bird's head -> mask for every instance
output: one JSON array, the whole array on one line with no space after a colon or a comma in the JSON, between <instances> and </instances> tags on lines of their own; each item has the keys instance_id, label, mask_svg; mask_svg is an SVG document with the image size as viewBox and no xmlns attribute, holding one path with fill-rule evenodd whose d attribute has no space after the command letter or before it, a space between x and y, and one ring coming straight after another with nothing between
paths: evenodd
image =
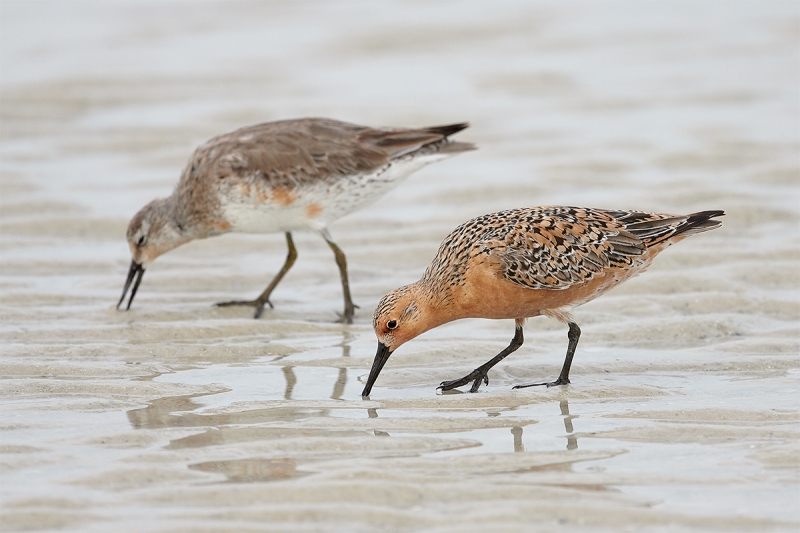
<instances>
[{"instance_id":1,"label":"bird's head","mask_svg":"<svg viewBox=\"0 0 800 533\"><path fill-rule=\"evenodd\" d=\"M185 234L184 228L176 220L170 208L169 199L159 199L149 203L140 210L131 220L128 226L126 236L131 252L133 261L145 267L159 256L190 240Z\"/></svg>"},{"instance_id":2,"label":"bird's head","mask_svg":"<svg viewBox=\"0 0 800 533\"><path fill-rule=\"evenodd\" d=\"M428 321L427 304L426 299L420 297L416 284L396 289L385 296L378 305L373 316L373 326L378 342L378 349L365 387L362 396L368 396L374 383L383 367L392 353L403 344L437 325Z\"/></svg>"},{"instance_id":3,"label":"bird's head","mask_svg":"<svg viewBox=\"0 0 800 533\"><path fill-rule=\"evenodd\" d=\"M122 295L117 305L118 310L124 300L131 283L135 280L129 301L126 309L129 309L147 266L159 256L191 240L186 234L183 227L175 218L169 198L152 201L140 210L132 219L129 224L126 235L131 252L132 260Z\"/></svg>"}]
</instances>

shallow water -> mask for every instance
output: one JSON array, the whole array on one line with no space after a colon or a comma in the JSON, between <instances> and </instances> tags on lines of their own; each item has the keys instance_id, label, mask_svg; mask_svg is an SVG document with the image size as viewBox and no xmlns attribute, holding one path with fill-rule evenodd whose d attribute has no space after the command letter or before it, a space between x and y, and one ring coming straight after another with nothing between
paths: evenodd
<instances>
[{"instance_id":1,"label":"shallow water","mask_svg":"<svg viewBox=\"0 0 800 533\"><path fill-rule=\"evenodd\" d=\"M795 2L591 3L266 3L2 2L1 38L0 295L3 379L0 391L2 529L8 531L438 531L796 531L800 522L800 268L800 57L799 10ZM379 202L334 224L330 231L348 256L354 300L362 306L352 327L333 323L342 300L333 258L319 236L298 234L299 260L272 297L276 307L256 322L248 309L213 309L212 302L257 294L285 257L282 236L231 235L183 246L151 266L130 313L114 310L130 258L123 235L129 218L149 199L168 195L193 147L215 134L254 122L299 116L329 116L364 124L409 126L469 120L473 127L459 135L482 149L427 167ZM724 228L683 242L663 253L647 273L576 311L583 332L568 388L510 390L512 385L556 377L567 345L565 327L541 317L527 322L525 345L493 370L480 393L436 394L437 383L465 374L507 345L514 331L511 322L466 320L435 329L395 352L367 401L359 397L376 348L370 313L384 292L419 278L445 235L462 220L498 209L548 203L677 212L726 209Z\"/></svg>"}]
</instances>

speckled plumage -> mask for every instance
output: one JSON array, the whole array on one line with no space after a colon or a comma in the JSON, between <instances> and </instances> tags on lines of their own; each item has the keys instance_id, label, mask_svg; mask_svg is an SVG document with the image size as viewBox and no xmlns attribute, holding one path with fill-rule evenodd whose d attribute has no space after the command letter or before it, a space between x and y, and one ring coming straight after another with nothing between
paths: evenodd
<instances>
[{"instance_id":1,"label":"speckled plumage","mask_svg":"<svg viewBox=\"0 0 800 533\"><path fill-rule=\"evenodd\" d=\"M504 278L525 288L561 290L590 281L597 274L617 270L625 272L643 267L646 260L642 257L647 250L686 230L689 218L662 214L555 206L508 210L478 217L459 226L444 240L433 262L425 272L423 279L429 286L460 283L469 262L482 256L500 258Z\"/></svg>"},{"instance_id":2,"label":"speckled plumage","mask_svg":"<svg viewBox=\"0 0 800 533\"><path fill-rule=\"evenodd\" d=\"M508 352L462 379L442 383L444 391L474 381L472 391L477 391L489 368L522 344L522 324L526 318L548 315L570 325L570 352L559 380L550 384L568 383L569 364L581 331L570 317L572 308L587 302L646 269L656 255L671 244L688 236L718 228L722 223L712 218L724 215L723 211L708 211L686 215L680 215L573 207L552 206L514 209L477 217L459 226L444 239L433 261L419 281L391 292L382 299L374 312L373 321L383 362L377 356L365 390L366 396L389 354L402 344L433 327L462 318L515 319L518 332Z\"/></svg>"},{"instance_id":3,"label":"speckled plumage","mask_svg":"<svg viewBox=\"0 0 800 533\"><path fill-rule=\"evenodd\" d=\"M322 118L307 118L260 124L215 137L197 148L187 164L172 195L149 203L133 217L126 233L133 259L119 306L123 302L131 282L136 278L129 302L130 306L146 266L160 255L194 239L211 237L229 232L265 233L282 232L286 234L289 254L282 270L257 300L226 302L220 305L250 305L256 308L256 318L269 300L269 294L297 258L290 232L298 230L311 230L320 232L335 253L345 295L344 320L351 323L354 309L349 293L345 256L327 233L328 224L380 197L413 172L427 164L474 148L473 144L450 141L448 137L466 128L467 123L417 129L378 129Z\"/></svg>"}]
</instances>

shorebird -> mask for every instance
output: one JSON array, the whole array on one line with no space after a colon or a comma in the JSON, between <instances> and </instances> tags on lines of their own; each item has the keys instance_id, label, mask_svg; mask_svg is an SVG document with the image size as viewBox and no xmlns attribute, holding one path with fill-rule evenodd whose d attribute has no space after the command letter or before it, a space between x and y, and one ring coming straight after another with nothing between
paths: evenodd
<instances>
[{"instance_id":1,"label":"shorebird","mask_svg":"<svg viewBox=\"0 0 800 533\"><path fill-rule=\"evenodd\" d=\"M469 126L465 123L415 129L373 128L322 118L306 118L258 124L215 137L197 148L187 164L171 196L150 202L133 217L127 229L127 238L132 255L129 271L117 309L121 306L133 282L126 310L130 307L146 269L158 256L192 240L216 236L229 232L262 233L284 232L289 252L284 265L262 293L255 300L219 302L218 306L255 306L255 318L259 318L274 289L296 261L297 254L292 237L292 231L309 230L319 232L332 250L339 269L345 305L340 321L352 323L355 307L350 294L345 255L332 239L327 229L328 224L372 202L399 184L404 178L425 165L476 148L470 143L450 141L450 136Z\"/></svg>"},{"instance_id":2,"label":"shorebird","mask_svg":"<svg viewBox=\"0 0 800 533\"><path fill-rule=\"evenodd\" d=\"M569 372L581 332L571 315L572 308L592 300L617 285L645 270L662 250L688 236L719 228L722 223L714 218L724 215L723 210L705 211L686 215L554 206L513 209L478 217L459 226L444 239L433 261L419 281L392 291L381 300L373 314L373 325L378 341L378 349L362 395L368 397L379 374L392 353L404 343L437 326L464 318L515 319L514 338L506 349L462 378L442 382L438 388L447 391L473 382L469 392L477 392L482 382L488 384L487 371L523 344L523 324L527 318L543 315L557 319L569 326L567 354L560 374L556 381L517 386L513 388L570 384Z\"/></svg>"}]
</instances>

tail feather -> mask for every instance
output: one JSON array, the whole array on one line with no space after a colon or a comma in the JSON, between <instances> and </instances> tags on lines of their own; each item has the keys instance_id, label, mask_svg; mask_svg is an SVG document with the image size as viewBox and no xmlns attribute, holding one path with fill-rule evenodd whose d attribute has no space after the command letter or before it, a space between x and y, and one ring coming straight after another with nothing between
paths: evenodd
<instances>
[{"instance_id":1,"label":"tail feather","mask_svg":"<svg viewBox=\"0 0 800 533\"><path fill-rule=\"evenodd\" d=\"M711 210L691 214L687 216L686 221L676 229L675 235L691 235L712 230L722 226L722 222L718 220L712 220L717 217L726 215L723 210Z\"/></svg>"},{"instance_id":2,"label":"tail feather","mask_svg":"<svg viewBox=\"0 0 800 533\"><path fill-rule=\"evenodd\" d=\"M438 153L443 154L456 153L478 149L476 145L472 143L459 141L451 141L448 137L469 127L469 123L461 123L423 128L423 131L434 133L444 136L444 140L438 143Z\"/></svg>"},{"instance_id":3,"label":"tail feather","mask_svg":"<svg viewBox=\"0 0 800 533\"><path fill-rule=\"evenodd\" d=\"M369 130L362 135L363 140L388 153L392 159L399 158L411 153L417 153L421 155L434 151L438 153L456 153L476 149L475 145L471 143L450 141L448 137L468 127L467 123L456 124L415 129Z\"/></svg>"},{"instance_id":4,"label":"tail feather","mask_svg":"<svg viewBox=\"0 0 800 533\"><path fill-rule=\"evenodd\" d=\"M724 211L718 210L710 210L683 216L659 215L647 215L655 218L626 224L626 230L643 241L648 248L677 237L681 238L715 229L721 226L722 222L713 218L725 215Z\"/></svg>"},{"instance_id":5,"label":"tail feather","mask_svg":"<svg viewBox=\"0 0 800 533\"><path fill-rule=\"evenodd\" d=\"M463 130L469 127L469 123L459 123L455 124L446 125L438 126L434 126L421 129L426 132L435 133L447 137Z\"/></svg>"}]
</instances>

